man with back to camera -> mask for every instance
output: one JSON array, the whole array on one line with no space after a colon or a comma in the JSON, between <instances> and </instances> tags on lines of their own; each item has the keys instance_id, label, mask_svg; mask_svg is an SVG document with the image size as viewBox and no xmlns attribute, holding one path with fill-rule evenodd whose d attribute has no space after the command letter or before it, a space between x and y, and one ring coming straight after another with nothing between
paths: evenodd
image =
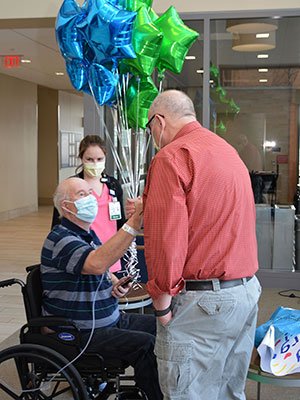
<instances>
[{"instance_id":1,"label":"man with back to camera","mask_svg":"<svg viewBox=\"0 0 300 400\"><path fill-rule=\"evenodd\" d=\"M54 198L54 204L62 217L61 224L54 227L47 237L42 250L41 261L41 275L43 290L43 315L53 315L73 319L81 331L83 345L88 341L92 326L92 304L97 290L95 306L95 330L88 351L93 352L99 352L105 360L114 359L124 360L134 367L137 386L145 392L149 400L158 400L163 398L159 387L154 347L156 329L154 316L120 313L118 306L118 298L125 295L129 291L129 286L121 287L127 277L122 278L117 282L112 283L108 269L115 262L123 255L140 228L142 220L142 203L140 199L135 202L135 212L117 233L103 245L90 227L97 213L98 204L89 185L85 180L78 178L68 178L58 185Z\"/></svg>"},{"instance_id":2,"label":"man with back to camera","mask_svg":"<svg viewBox=\"0 0 300 400\"><path fill-rule=\"evenodd\" d=\"M255 208L248 170L239 157L235 149L217 135L202 127L196 120L194 107L190 98L181 91L169 90L158 95L149 109L147 129L151 133L156 146L160 149L152 161L148 173L144 196L144 227L145 255L149 278L147 289L153 299L157 321L157 333L155 351L157 357L160 385L165 400L240 400L245 399L244 387L254 341L260 286L255 274L258 268L255 226Z\"/></svg>"}]
</instances>

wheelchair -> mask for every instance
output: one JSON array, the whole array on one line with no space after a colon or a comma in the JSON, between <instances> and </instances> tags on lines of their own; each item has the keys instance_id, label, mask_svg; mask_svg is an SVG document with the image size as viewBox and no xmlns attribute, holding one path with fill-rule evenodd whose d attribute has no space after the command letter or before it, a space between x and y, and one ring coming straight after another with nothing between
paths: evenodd
<instances>
[{"instance_id":1,"label":"wheelchair","mask_svg":"<svg viewBox=\"0 0 300 400\"><path fill-rule=\"evenodd\" d=\"M41 316L42 294L42 288L39 264L27 268L27 273L26 283L18 279L11 279L0 281L0 288L17 284L21 286L27 322L20 330L20 344L8 348L0 352L0 399L41 400L59 399L64 400L97 400L114 399L119 400L132 399L136 400L141 399L147 400L147 397L142 390L134 386L134 376L125 374L125 370L129 365L119 360L104 360L101 354L85 352L79 357L81 351L80 340L80 332L72 320L50 316ZM55 331L50 329L55 327ZM43 331L47 329L47 334Z\"/></svg>"}]
</instances>

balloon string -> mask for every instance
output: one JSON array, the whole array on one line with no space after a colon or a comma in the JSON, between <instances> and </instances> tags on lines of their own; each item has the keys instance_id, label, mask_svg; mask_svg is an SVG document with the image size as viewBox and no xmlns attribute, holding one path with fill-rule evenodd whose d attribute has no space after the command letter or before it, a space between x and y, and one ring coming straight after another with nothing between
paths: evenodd
<instances>
[{"instance_id":1,"label":"balloon string","mask_svg":"<svg viewBox=\"0 0 300 400\"><path fill-rule=\"evenodd\" d=\"M95 102L98 115L104 127L104 131L105 135L109 142L110 143L113 156L122 179L123 183L127 184L125 186L127 190L130 182L128 175L127 173L126 175L126 170L123 166L117 150L116 147L113 142L103 118L102 113L100 113L100 109L99 105ZM133 193L130 195L133 196ZM114 119L114 115L113 113L113 117Z\"/></svg>"},{"instance_id":2,"label":"balloon string","mask_svg":"<svg viewBox=\"0 0 300 400\"><path fill-rule=\"evenodd\" d=\"M132 152L131 137L131 132L128 126L127 114L124 107L123 103L126 97L125 91L122 97L122 87L118 81L118 86L117 91L119 96L117 98L117 106L120 118L115 120L115 125L117 129L118 136L123 155L124 161L126 165L127 169L127 173L130 174L130 182L134 181L133 180L132 165L132 157L131 150ZM119 121L123 121L123 126L119 124ZM124 139L126 139L126 147L124 144ZM126 153L125 146L127 151L127 155Z\"/></svg>"},{"instance_id":3,"label":"balloon string","mask_svg":"<svg viewBox=\"0 0 300 400\"><path fill-rule=\"evenodd\" d=\"M135 156L135 164L134 173L135 171L134 178L134 191L135 197L137 196L139 187L139 182L138 178L141 167L140 164L140 143L141 137L139 129L139 121L140 91L140 79L141 78L137 77L137 97L136 118L136 127L135 132L136 130L135 141L136 142L135 149L136 149Z\"/></svg>"}]
</instances>

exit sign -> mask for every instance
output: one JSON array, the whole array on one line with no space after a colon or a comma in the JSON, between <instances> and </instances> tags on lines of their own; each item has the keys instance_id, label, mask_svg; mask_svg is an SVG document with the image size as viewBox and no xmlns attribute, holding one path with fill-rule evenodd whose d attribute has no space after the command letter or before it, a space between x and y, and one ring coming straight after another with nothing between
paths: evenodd
<instances>
[{"instance_id":1,"label":"exit sign","mask_svg":"<svg viewBox=\"0 0 300 400\"><path fill-rule=\"evenodd\" d=\"M20 66L20 56L18 55L5 55L3 58L3 62L4 68L10 69L12 68L16 68Z\"/></svg>"}]
</instances>

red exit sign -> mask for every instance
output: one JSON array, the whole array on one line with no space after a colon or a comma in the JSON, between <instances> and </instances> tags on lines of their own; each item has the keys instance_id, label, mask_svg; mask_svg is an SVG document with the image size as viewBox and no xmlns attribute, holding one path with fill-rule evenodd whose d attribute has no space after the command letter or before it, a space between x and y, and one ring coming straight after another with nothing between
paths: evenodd
<instances>
[{"instance_id":1,"label":"red exit sign","mask_svg":"<svg viewBox=\"0 0 300 400\"><path fill-rule=\"evenodd\" d=\"M22 58L18 55L5 55L3 58L3 62L4 68L10 69L12 68L16 68L20 66L20 58Z\"/></svg>"}]
</instances>

